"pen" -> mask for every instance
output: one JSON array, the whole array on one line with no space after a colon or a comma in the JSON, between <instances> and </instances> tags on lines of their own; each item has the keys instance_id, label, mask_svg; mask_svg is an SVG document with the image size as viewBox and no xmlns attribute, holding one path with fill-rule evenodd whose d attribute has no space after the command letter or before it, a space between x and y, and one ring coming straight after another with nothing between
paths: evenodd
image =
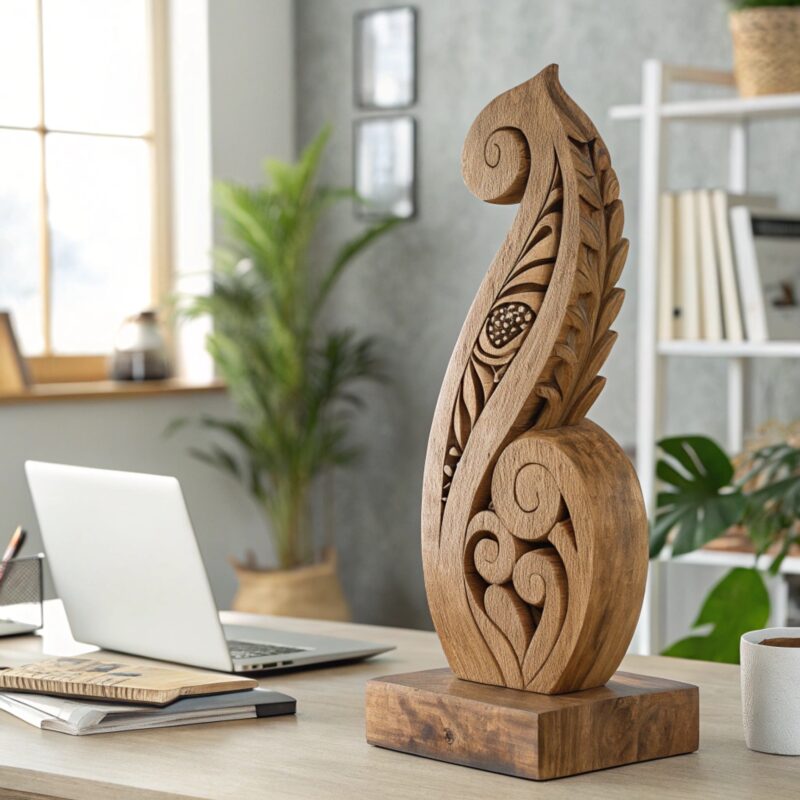
<instances>
[{"instance_id":1,"label":"pen","mask_svg":"<svg viewBox=\"0 0 800 800\"><path fill-rule=\"evenodd\" d=\"M0 582L2 582L8 563L17 555L25 540L26 536L26 531L19 525L12 535L0 562Z\"/></svg>"}]
</instances>

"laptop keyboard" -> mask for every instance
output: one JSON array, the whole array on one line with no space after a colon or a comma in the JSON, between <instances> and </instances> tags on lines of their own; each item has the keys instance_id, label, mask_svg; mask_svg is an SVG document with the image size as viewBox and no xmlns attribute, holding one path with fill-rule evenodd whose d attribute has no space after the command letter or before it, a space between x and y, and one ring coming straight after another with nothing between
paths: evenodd
<instances>
[{"instance_id":1,"label":"laptop keyboard","mask_svg":"<svg viewBox=\"0 0 800 800\"><path fill-rule=\"evenodd\" d=\"M231 655L234 659L244 659L275 656L293 653L304 652L304 648L293 647L270 644L263 644L248 642L228 640L227 644Z\"/></svg>"}]
</instances>

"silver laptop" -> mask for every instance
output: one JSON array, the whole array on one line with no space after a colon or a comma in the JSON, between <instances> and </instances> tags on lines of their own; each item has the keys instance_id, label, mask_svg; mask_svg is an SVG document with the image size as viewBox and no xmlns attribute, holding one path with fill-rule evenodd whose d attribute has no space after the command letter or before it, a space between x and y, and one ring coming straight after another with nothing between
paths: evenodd
<instances>
[{"instance_id":1,"label":"silver laptop","mask_svg":"<svg viewBox=\"0 0 800 800\"><path fill-rule=\"evenodd\" d=\"M220 671L240 672L305 666L319 663L361 659L394 649L370 643L245 626L222 626L178 480L168 477L27 461L25 467L56 592L63 601L74 639L108 649Z\"/></svg>"}]
</instances>

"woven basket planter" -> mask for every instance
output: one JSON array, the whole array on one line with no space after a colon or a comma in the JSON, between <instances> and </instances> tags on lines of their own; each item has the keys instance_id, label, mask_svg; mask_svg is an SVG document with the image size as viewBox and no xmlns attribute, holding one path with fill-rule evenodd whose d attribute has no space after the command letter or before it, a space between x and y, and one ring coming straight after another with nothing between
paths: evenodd
<instances>
[{"instance_id":1,"label":"woven basket planter","mask_svg":"<svg viewBox=\"0 0 800 800\"><path fill-rule=\"evenodd\" d=\"M351 618L350 610L343 594L337 571L337 560L334 551L329 551L321 563L285 570L267 570L255 569L233 562L239 583L239 587L232 604L233 610L237 611L271 615L345 621Z\"/></svg>"},{"instance_id":2,"label":"woven basket planter","mask_svg":"<svg viewBox=\"0 0 800 800\"><path fill-rule=\"evenodd\" d=\"M800 92L800 7L769 7L745 9L729 13L729 18L733 41L736 82L741 96L745 97L769 94Z\"/></svg>"}]
</instances>

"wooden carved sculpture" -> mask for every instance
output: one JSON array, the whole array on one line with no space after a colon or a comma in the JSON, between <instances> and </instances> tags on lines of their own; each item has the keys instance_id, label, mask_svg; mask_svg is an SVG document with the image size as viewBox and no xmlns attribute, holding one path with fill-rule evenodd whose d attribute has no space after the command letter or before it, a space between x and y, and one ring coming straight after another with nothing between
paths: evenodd
<instances>
[{"instance_id":1,"label":"wooden carved sculpture","mask_svg":"<svg viewBox=\"0 0 800 800\"><path fill-rule=\"evenodd\" d=\"M647 523L642 497L631 463L611 437L584 417L604 385L598 374L616 338L610 328L620 308L624 292L615 287L627 254L618 184L605 145L590 120L562 90L555 65L492 101L472 124L463 150L463 173L468 187L481 199L495 203L519 203L519 211L474 300L451 357L434 416L426 460L422 517L423 563L430 610L451 669L431 669L372 679L367 684L365 701L366 741L377 746L535 780L544 780L694 751L699 743L699 694L696 686L616 671L630 641L640 611L647 569Z\"/></svg>"},{"instance_id":2,"label":"wooden carved sculpture","mask_svg":"<svg viewBox=\"0 0 800 800\"><path fill-rule=\"evenodd\" d=\"M629 644L640 610L647 570L647 524L641 493L632 465L615 440L585 417L605 383L598 373L616 338L610 327L620 309L624 292L616 286L627 255L619 188L606 147L591 121L561 88L554 65L495 99L478 116L467 135L461 163L466 184L477 197L491 203L519 203L518 213L473 302L451 357L435 412L427 454L422 513L423 561L430 611L453 673L466 680L551 694L580 690L605 684L617 668Z\"/></svg>"}]
</instances>

